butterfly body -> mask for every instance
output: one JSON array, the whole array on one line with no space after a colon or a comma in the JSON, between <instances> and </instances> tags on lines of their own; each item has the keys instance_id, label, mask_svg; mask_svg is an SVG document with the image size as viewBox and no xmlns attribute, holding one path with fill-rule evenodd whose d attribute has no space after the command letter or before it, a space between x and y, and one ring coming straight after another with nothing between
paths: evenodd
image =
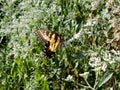
<instances>
[{"instance_id":1,"label":"butterfly body","mask_svg":"<svg viewBox=\"0 0 120 90\"><path fill-rule=\"evenodd\" d=\"M54 56L55 52L61 41L61 39L60 35L59 35L56 33L52 31L48 30L38 30L34 32L36 33L35 34L39 37L38 38L44 42L45 43L44 52L47 57L52 58L50 57Z\"/></svg>"}]
</instances>

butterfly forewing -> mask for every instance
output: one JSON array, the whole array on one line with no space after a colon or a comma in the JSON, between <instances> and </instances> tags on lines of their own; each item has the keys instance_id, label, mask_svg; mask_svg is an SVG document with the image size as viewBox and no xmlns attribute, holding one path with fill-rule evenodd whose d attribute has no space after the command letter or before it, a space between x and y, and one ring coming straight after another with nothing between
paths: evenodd
<instances>
[{"instance_id":1,"label":"butterfly forewing","mask_svg":"<svg viewBox=\"0 0 120 90\"><path fill-rule=\"evenodd\" d=\"M46 42L46 41L50 41L50 38L51 32L47 30L38 30L34 33L38 36L39 39Z\"/></svg>"},{"instance_id":2,"label":"butterfly forewing","mask_svg":"<svg viewBox=\"0 0 120 90\"><path fill-rule=\"evenodd\" d=\"M38 36L38 38L44 42L45 42L45 44L44 53L45 53L47 57L52 57L55 52L61 41L61 39L60 35L59 35L56 33L52 31L48 30L38 30L34 33Z\"/></svg>"},{"instance_id":3,"label":"butterfly forewing","mask_svg":"<svg viewBox=\"0 0 120 90\"><path fill-rule=\"evenodd\" d=\"M55 34L53 34L50 41L50 45L49 49L54 52L55 52L55 51L59 45L61 41L60 38L60 36L58 36Z\"/></svg>"}]
</instances>

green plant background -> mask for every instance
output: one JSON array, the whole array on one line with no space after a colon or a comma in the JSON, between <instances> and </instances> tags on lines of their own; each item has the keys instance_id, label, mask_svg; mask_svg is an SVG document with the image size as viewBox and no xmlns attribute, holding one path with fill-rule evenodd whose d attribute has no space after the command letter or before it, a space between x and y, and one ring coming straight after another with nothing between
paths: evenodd
<instances>
[{"instance_id":1,"label":"green plant background","mask_svg":"<svg viewBox=\"0 0 120 90\"><path fill-rule=\"evenodd\" d=\"M109 89L120 90L120 68L116 68L120 61L120 53L118 54L114 53L111 49L110 51L107 46L101 41L106 36L104 32L108 32L112 27L109 21L115 18L120 20L120 10L117 14L113 12L120 6L120 1L118 0L102 0L0 0L0 90L60 90L111 90ZM60 34L63 38L64 45L60 47L60 49L56 51L55 57L50 59L44 57L42 50L43 48L43 43L35 36L34 32L41 28L52 30Z\"/></svg>"}]
</instances>

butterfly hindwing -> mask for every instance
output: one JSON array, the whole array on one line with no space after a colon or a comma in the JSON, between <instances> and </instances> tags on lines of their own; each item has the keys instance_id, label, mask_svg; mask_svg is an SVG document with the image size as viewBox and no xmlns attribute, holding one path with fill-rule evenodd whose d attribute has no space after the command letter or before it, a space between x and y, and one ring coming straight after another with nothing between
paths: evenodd
<instances>
[{"instance_id":1,"label":"butterfly hindwing","mask_svg":"<svg viewBox=\"0 0 120 90\"><path fill-rule=\"evenodd\" d=\"M46 56L50 58L54 56L55 52L54 52L49 49L50 43L51 42L45 42L44 52L45 56Z\"/></svg>"},{"instance_id":2,"label":"butterfly hindwing","mask_svg":"<svg viewBox=\"0 0 120 90\"><path fill-rule=\"evenodd\" d=\"M44 52L47 57L52 57L55 53L55 52L61 41L61 39L60 35L59 35L56 33L52 31L48 30L38 30L34 33L38 36L38 38L44 42L45 44Z\"/></svg>"}]
</instances>

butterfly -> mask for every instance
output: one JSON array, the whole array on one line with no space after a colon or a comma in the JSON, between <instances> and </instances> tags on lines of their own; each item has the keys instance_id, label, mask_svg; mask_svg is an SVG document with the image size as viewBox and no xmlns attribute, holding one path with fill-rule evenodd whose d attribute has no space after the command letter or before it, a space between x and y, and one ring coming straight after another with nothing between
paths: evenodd
<instances>
[{"instance_id":1,"label":"butterfly","mask_svg":"<svg viewBox=\"0 0 120 90\"><path fill-rule=\"evenodd\" d=\"M43 52L44 50L44 54L49 58L53 57L56 51L56 50L60 44L61 42L61 36L57 33L53 31L49 30L44 30L43 29L35 31L36 36L42 41L43 41L45 46Z\"/></svg>"}]
</instances>

